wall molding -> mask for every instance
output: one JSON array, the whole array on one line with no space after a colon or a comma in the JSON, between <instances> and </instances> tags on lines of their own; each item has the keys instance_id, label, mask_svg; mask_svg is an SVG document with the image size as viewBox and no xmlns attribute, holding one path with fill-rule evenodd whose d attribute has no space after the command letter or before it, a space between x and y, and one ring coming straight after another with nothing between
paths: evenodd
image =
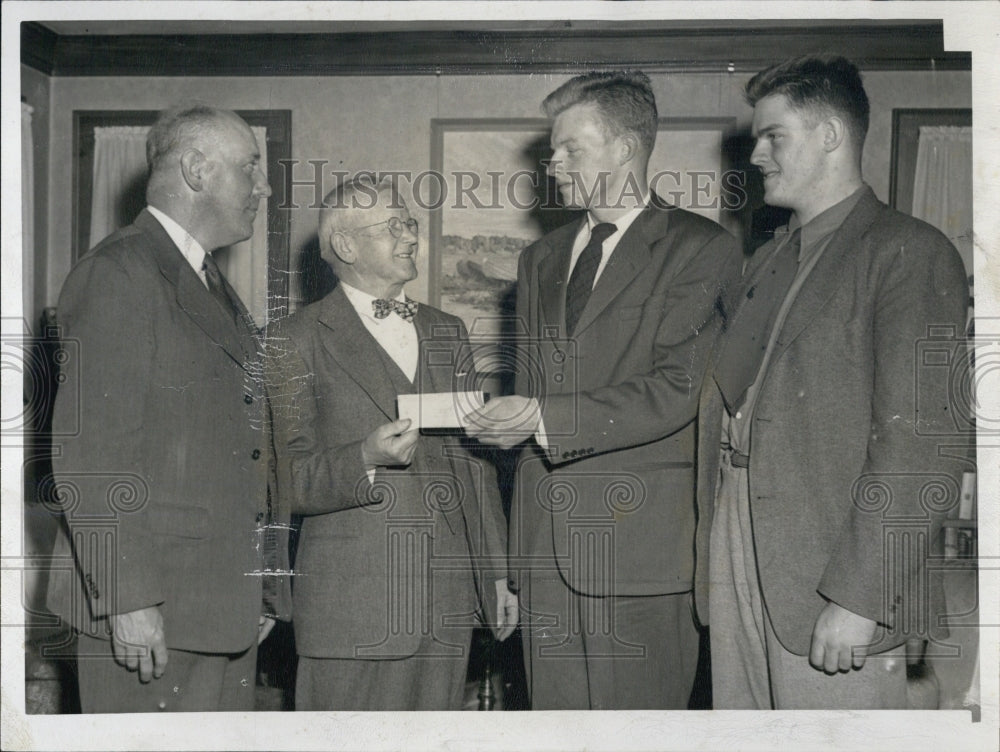
<instances>
[{"instance_id":1,"label":"wall molding","mask_svg":"<svg viewBox=\"0 0 1000 752\"><path fill-rule=\"evenodd\" d=\"M578 28L565 21L563 25L519 23L514 30L482 29L471 23L465 28L411 30L413 25L389 24L384 30L319 33L281 33L281 22L270 25L280 33L105 34L58 34L41 23L24 22L21 28L21 62L52 76L275 76L550 73L571 72L598 67L632 65L651 71L720 72L753 73L779 59L810 52L836 52L853 60L864 70L971 70L971 53L943 51L943 26L940 21L848 22L756 21L693 24L654 20L642 27L609 23L598 28Z\"/></svg>"}]
</instances>

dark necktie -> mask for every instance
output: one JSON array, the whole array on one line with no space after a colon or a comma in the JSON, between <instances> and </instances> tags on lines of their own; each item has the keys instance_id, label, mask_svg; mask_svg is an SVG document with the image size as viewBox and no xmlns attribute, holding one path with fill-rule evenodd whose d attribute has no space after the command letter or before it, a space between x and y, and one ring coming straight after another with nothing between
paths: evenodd
<instances>
[{"instance_id":1,"label":"dark necktie","mask_svg":"<svg viewBox=\"0 0 1000 752\"><path fill-rule=\"evenodd\" d=\"M412 322L418 308L418 304L408 298L404 301L384 299L379 298L372 301L374 315L376 319L385 319L390 313L394 312L407 322Z\"/></svg>"},{"instance_id":2,"label":"dark necktie","mask_svg":"<svg viewBox=\"0 0 1000 752\"><path fill-rule=\"evenodd\" d=\"M719 356L715 369L715 378L730 413L734 414L744 401L747 391L758 375L777 316L797 272L800 246L800 229L796 229L790 238L772 253L771 257L757 273L754 284L747 289L745 297L729 324L719 337Z\"/></svg>"},{"instance_id":3,"label":"dark necktie","mask_svg":"<svg viewBox=\"0 0 1000 752\"><path fill-rule=\"evenodd\" d=\"M232 318L234 322L239 320L239 311L227 292L219 266L210 253L206 253L203 262L203 268L208 288L219 304Z\"/></svg>"},{"instance_id":4,"label":"dark necktie","mask_svg":"<svg viewBox=\"0 0 1000 752\"><path fill-rule=\"evenodd\" d=\"M566 293L566 336L572 336L581 315L592 292L596 275L602 256L603 242L618 230L612 223L599 223L592 229L590 239L577 260L569 280Z\"/></svg>"}]
</instances>

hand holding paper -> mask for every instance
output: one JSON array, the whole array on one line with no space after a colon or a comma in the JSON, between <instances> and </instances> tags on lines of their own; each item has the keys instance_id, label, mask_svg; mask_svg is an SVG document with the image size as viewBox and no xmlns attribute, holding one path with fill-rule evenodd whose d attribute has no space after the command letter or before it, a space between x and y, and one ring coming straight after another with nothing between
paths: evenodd
<instances>
[{"instance_id":1,"label":"hand holding paper","mask_svg":"<svg viewBox=\"0 0 1000 752\"><path fill-rule=\"evenodd\" d=\"M404 466L409 465L415 452L419 433L411 424L410 420L398 420L378 427L366 437L361 447L364 466L369 469L381 466Z\"/></svg>"},{"instance_id":2,"label":"hand holding paper","mask_svg":"<svg viewBox=\"0 0 1000 752\"><path fill-rule=\"evenodd\" d=\"M513 395L493 399L480 409L473 412L466 416L466 432L483 443L498 446L505 449L513 447L532 436L537 430L541 417L541 411L536 399Z\"/></svg>"},{"instance_id":3,"label":"hand holding paper","mask_svg":"<svg viewBox=\"0 0 1000 752\"><path fill-rule=\"evenodd\" d=\"M396 400L399 419L410 419L412 428L463 428L467 423L467 416L484 405L485 397L483 391L466 391L399 395Z\"/></svg>"}]
</instances>

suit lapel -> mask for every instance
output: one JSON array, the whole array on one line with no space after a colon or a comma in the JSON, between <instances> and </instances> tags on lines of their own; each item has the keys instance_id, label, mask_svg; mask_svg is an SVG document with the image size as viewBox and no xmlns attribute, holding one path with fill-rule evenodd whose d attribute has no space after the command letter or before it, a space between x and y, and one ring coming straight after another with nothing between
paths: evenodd
<instances>
[{"instance_id":1,"label":"suit lapel","mask_svg":"<svg viewBox=\"0 0 1000 752\"><path fill-rule=\"evenodd\" d=\"M572 222L557 229L548 241L550 252L540 261L538 281L540 306L544 322L556 323L560 332L565 329L565 297L574 240L580 227L580 222Z\"/></svg>"},{"instance_id":2,"label":"suit lapel","mask_svg":"<svg viewBox=\"0 0 1000 752\"><path fill-rule=\"evenodd\" d=\"M223 311L160 224L148 211L143 210L134 223L148 238L153 255L162 275L174 287L177 303L205 333L242 367L246 368L249 354L240 339L240 334L232 321Z\"/></svg>"},{"instance_id":3,"label":"suit lapel","mask_svg":"<svg viewBox=\"0 0 1000 752\"><path fill-rule=\"evenodd\" d=\"M847 277L841 273L847 255L858 251L861 237L876 219L882 206L869 188L831 239L828 245L805 281L789 311L776 343L775 358L793 341L794 341L821 311Z\"/></svg>"},{"instance_id":4,"label":"suit lapel","mask_svg":"<svg viewBox=\"0 0 1000 752\"><path fill-rule=\"evenodd\" d=\"M396 420L396 391L378 354L379 345L365 327L339 285L323 300L323 309L318 320L325 327L320 336L324 347L348 376L367 394L381 411L391 420Z\"/></svg>"},{"instance_id":5,"label":"suit lapel","mask_svg":"<svg viewBox=\"0 0 1000 752\"><path fill-rule=\"evenodd\" d=\"M238 329L241 342L248 353L260 352L260 336L255 322L239 295L231 285L227 279L223 278L224 286L230 299L237 310L239 321Z\"/></svg>"},{"instance_id":6,"label":"suit lapel","mask_svg":"<svg viewBox=\"0 0 1000 752\"><path fill-rule=\"evenodd\" d=\"M458 363L453 357L445 361L446 365L435 365L439 359L431 357L431 353L440 349L440 336L434 337L433 327L434 322L430 321L430 315L426 306L420 306L414 318L414 323L418 338L419 348L417 385L419 393L452 391L452 376Z\"/></svg>"},{"instance_id":7,"label":"suit lapel","mask_svg":"<svg viewBox=\"0 0 1000 752\"><path fill-rule=\"evenodd\" d=\"M661 217L665 219L670 215L656 209L657 202L651 199L651 204L639 215L620 239L601 275L597 281L577 324L575 334L580 334L591 324L620 292L648 265L650 256L650 247L653 241L649 236L649 231L655 224L658 230L657 237L661 237L666 228L666 222L657 222Z\"/></svg>"}]
</instances>

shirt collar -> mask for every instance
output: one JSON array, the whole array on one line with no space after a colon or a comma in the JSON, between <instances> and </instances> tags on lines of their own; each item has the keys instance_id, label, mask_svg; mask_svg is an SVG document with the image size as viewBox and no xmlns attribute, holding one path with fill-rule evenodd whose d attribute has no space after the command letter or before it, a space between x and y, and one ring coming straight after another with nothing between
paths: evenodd
<instances>
[{"instance_id":1,"label":"shirt collar","mask_svg":"<svg viewBox=\"0 0 1000 752\"><path fill-rule=\"evenodd\" d=\"M617 239L621 237L638 217L649 205L649 195L647 194L641 204L620 217L613 222L616 228L615 233L609 237ZM586 214L586 226L589 234L592 232L595 226L603 222L597 219L589 210Z\"/></svg>"},{"instance_id":2,"label":"shirt collar","mask_svg":"<svg viewBox=\"0 0 1000 752\"><path fill-rule=\"evenodd\" d=\"M157 220L196 273L201 273L206 252L199 242L183 227L160 209L150 205L146 208L152 216Z\"/></svg>"},{"instance_id":3,"label":"shirt collar","mask_svg":"<svg viewBox=\"0 0 1000 752\"><path fill-rule=\"evenodd\" d=\"M787 232L792 232L801 227L801 233L800 246L803 250L822 240L837 230L847 218L863 194L870 189L865 183L854 192L822 212L804 225L800 225L794 214L788 225Z\"/></svg>"}]
</instances>

